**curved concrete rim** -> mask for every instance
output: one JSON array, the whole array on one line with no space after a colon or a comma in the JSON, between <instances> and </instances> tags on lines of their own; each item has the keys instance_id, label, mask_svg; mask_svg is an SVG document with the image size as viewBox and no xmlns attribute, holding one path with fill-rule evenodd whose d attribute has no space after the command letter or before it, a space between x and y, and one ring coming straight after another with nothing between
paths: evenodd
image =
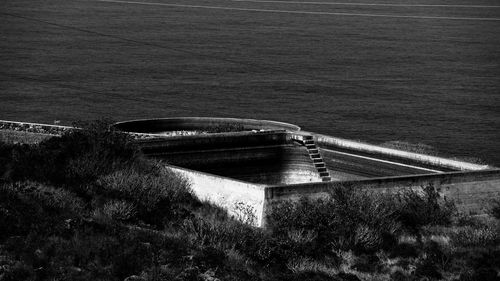
<instances>
[{"instance_id":1,"label":"curved concrete rim","mask_svg":"<svg viewBox=\"0 0 500 281\"><path fill-rule=\"evenodd\" d=\"M153 118L137 119L118 122L114 123L112 126L118 129L123 126L131 125L135 123L139 124L143 122L167 121L176 122L174 121L183 122L204 122L208 123L225 122L232 122L237 123L251 127L253 126L257 129L266 127L266 124L272 127L276 127L278 129L296 132L302 129L298 126L290 123L268 120L255 119L239 118L215 117L167 117L165 118ZM128 132L141 133L133 130L123 130Z\"/></svg>"}]
</instances>

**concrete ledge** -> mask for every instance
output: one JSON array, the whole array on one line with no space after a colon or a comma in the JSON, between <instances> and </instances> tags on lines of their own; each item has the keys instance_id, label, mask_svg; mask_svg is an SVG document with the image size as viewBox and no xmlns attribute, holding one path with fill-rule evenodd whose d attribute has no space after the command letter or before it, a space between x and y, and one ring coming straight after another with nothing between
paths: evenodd
<instances>
[{"instance_id":1,"label":"concrete ledge","mask_svg":"<svg viewBox=\"0 0 500 281\"><path fill-rule=\"evenodd\" d=\"M281 145L289 142L289 138L285 131L265 131L263 132L244 132L224 133L184 136L180 137L156 138L152 139L136 140L136 143L143 149L145 153L153 153L159 151L165 152L170 151L179 151L207 149L230 148L269 145Z\"/></svg>"},{"instance_id":2,"label":"concrete ledge","mask_svg":"<svg viewBox=\"0 0 500 281\"><path fill-rule=\"evenodd\" d=\"M325 135L311 133L316 139L316 143L321 147L336 147L349 150L356 152L362 152L402 159L407 159L419 163L428 164L432 166L445 167L456 170L484 170L493 168L487 165L481 165L460 161L427 155L404 151L378 146L360 142L333 137Z\"/></svg>"},{"instance_id":3,"label":"concrete ledge","mask_svg":"<svg viewBox=\"0 0 500 281\"><path fill-rule=\"evenodd\" d=\"M282 185L274 185L266 187L266 198L270 199L275 198L286 197L292 193L299 195L302 194L308 194L320 192L327 192L336 186L340 185L351 184L358 187L365 188L390 188L399 187L420 186L430 184L436 184L440 185L447 184L454 184L466 182L477 182L495 180L500 179L500 169L493 169L489 170L462 172L453 172L438 174L416 175L389 177L346 181L328 182L305 183Z\"/></svg>"},{"instance_id":4,"label":"concrete ledge","mask_svg":"<svg viewBox=\"0 0 500 281\"><path fill-rule=\"evenodd\" d=\"M167 131L192 130L199 130L213 128L223 125L233 125L231 124L241 125L246 130L276 130L299 131L300 127L292 124L281 122L265 120L230 118L197 117L196 117L178 117L174 118L141 119L115 123L114 127L122 131L138 133L157 133Z\"/></svg>"}]
</instances>

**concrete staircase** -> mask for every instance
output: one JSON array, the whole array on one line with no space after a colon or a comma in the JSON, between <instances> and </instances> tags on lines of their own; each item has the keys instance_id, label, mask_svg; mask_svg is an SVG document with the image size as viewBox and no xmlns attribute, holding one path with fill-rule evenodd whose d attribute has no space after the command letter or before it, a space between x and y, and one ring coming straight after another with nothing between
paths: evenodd
<instances>
[{"instance_id":1,"label":"concrete staircase","mask_svg":"<svg viewBox=\"0 0 500 281\"><path fill-rule=\"evenodd\" d=\"M329 172L316 144L312 135L299 134L301 135L292 135L292 139L300 143L305 146L308 152L309 156L318 172L322 181L325 182L331 181L331 177Z\"/></svg>"}]
</instances>

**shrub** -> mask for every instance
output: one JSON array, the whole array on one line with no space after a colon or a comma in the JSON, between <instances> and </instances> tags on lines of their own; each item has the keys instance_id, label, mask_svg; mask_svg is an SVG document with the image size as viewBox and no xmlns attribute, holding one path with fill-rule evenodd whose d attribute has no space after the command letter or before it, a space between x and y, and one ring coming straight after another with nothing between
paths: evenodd
<instances>
[{"instance_id":1,"label":"shrub","mask_svg":"<svg viewBox=\"0 0 500 281\"><path fill-rule=\"evenodd\" d=\"M441 199L439 194L435 188L431 185L422 188L422 193L417 192L412 190L408 190L400 193L395 196L395 210L397 214L398 220L406 229L414 233L418 232L421 227L427 225L447 225L451 224L454 213L457 211L453 202Z\"/></svg>"},{"instance_id":2,"label":"shrub","mask_svg":"<svg viewBox=\"0 0 500 281\"><path fill-rule=\"evenodd\" d=\"M84 206L82 201L70 192L41 184L32 182L21 182L19 183L8 183L0 185L0 226L0 241L8 236L17 235L25 235L30 232L38 232L43 233L52 231L56 231L60 228L64 228L64 223L65 219L77 217L83 212Z\"/></svg>"},{"instance_id":3,"label":"shrub","mask_svg":"<svg viewBox=\"0 0 500 281\"><path fill-rule=\"evenodd\" d=\"M424 260L417 264L414 274L418 277L427 277L433 279L441 279L442 275L439 271L435 263L434 263L429 259L424 259Z\"/></svg>"},{"instance_id":4,"label":"shrub","mask_svg":"<svg viewBox=\"0 0 500 281\"><path fill-rule=\"evenodd\" d=\"M57 184L65 184L73 186L77 186L91 182L101 175L107 174L115 170L125 167L138 160L140 156L138 149L130 142L131 136L118 132L110 128L107 121L97 121L92 123L85 124L81 130L72 130L67 132L60 137L51 138L43 141L38 145L19 145L14 147L12 154L11 180L18 180L29 179Z\"/></svg>"},{"instance_id":5,"label":"shrub","mask_svg":"<svg viewBox=\"0 0 500 281\"><path fill-rule=\"evenodd\" d=\"M500 199L496 199L492 201L491 206L491 215L497 219L499 219L500 221Z\"/></svg>"},{"instance_id":6,"label":"shrub","mask_svg":"<svg viewBox=\"0 0 500 281\"><path fill-rule=\"evenodd\" d=\"M0 182L5 180L10 177L9 172L10 168L8 167L11 165L12 157L12 152L14 148L14 145L9 144L2 142L0 142Z\"/></svg>"},{"instance_id":7,"label":"shrub","mask_svg":"<svg viewBox=\"0 0 500 281\"><path fill-rule=\"evenodd\" d=\"M82 212L85 206L84 202L72 192L59 188L49 186L35 182L29 181L24 182L18 182L10 184L5 184L2 188L11 189L17 196L24 197L26 200L38 202L36 203L48 210L54 210L59 211L63 210L78 214Z\"/></svg>"},{"instance_id":8,"label":"shrub","mask_svg":"<svg viewBox=\"0 0 500 281\"><path fill-rule=\"evenodd\" d=\"M250 227L236 221L229 219L194 217L185 220L182 227L184 231L189 237L192 244L202 246L200 247L209 246L215 246L222 250L246 248L247 243L252 243L257 232L250 228Z\"/></svg>"},{"instance_id":9,"label":"shrub","mask_svg":"<svg viewBox=\"0 0 500 281\"><path fill-rule=\"evenodd\" d=\"M250 205L246 204L243 202L235 202L234 205L235 214L234 218L239 221L245 224L254 225L256 225L257 221L257 218L255 209Z\"/></svg>"},{"instance_id":10,"label":"shrub","mask_svg":"<svg viewBox=\"0 0 500 281\"><path fill-rule=\"evenodd\" d=\"M303 258L298 258L290 260L287 264L287 268L294 273L310 272L321 273L325 274L329 276L336 276L339 272L335 264L328 264L324 262L317 261L310 258L306 258L302 257Z\"/></svg>"},{"instance_id":11,"label":"shrub","mask_svg":"<svg viewBox=\"0 0 500 281\"><path fill-rule=\"evenodd\" d=\"M317 238L315 242L318 251L324 253L330 251L331 247L338 249L354 249L360 251L372 251L382 247L384 243L392 240L400 228L395 219L395 214L389 201L384 196L372 194L358 190L352 186L336 186L327 198L314 200L303 198L298 203L284 202L272 207L268 219L273 228L273 231L279 235L293 229L311 230L317 233Z\"/></svg>"},{"instance_id":12,"label":"shrub","mask_svg":"<svg viewBox=\"0 0 500 281\"><path fill-rule=\"evenodd\" d=\"M94 210L93 215L94 218L100 221L114 220L117 221L126 221L134 219L136 215L136 209L134 205L128 202L120 200L111 200L106 202L103 206Z\"/></svg>"},{"instance_id":13,"label":"shrub","mask_svg":"<svg viewBox=\"0 0 500 281\"><path fill-rule=\"evenodd\" d=\"M165 168L161 169L158 174L142 174L133 169L130 169L120 170L108 175L100 177L93 193L97 194L101 194L111 198L122 199L128 200L136 205L139 217L146 222L159 225L163 222L163 218L177 219L178 216L182 216L182 204L194 204L197 202L191 194L189 188L188 181L173 172Z\"/></svg>"},{"instance_id":14,"label":"shrub","mask_svg":"<svg viewBox=\"0 0 500 281\"><path fill-rule=\"evenodd\" d=\"M22 262L18 261L11 265L2 266L0 269L0 280L5 281L14 281L33 280L33 268L29 266Z\"/></svg>"},{"instance_id":15,"label":"shrub","mask_svg":"<svg viewBox=\"0 0 500 281\"><path fill-rule=\"evenodd\" d=\"M288 239L282 239L282 237L274 237L264 231L242 223L231 218L225 214L219 213L217 208L212 211L208 211L208 215L199 215L186 219L182 227L191 244L200 247L214 247L219 250L225 252L233 250L243 253L251 260L264 268L272 267L285 268L287 260L298 256L297 251L298 245L292 242Z\"/></svg>"},{"instance_id":16,"label":"shrub","mask_svg":"<svg viewBox=\"0 0 500 281\"><path fill-rule=\"evenodd\" d=\"M457 246L466 247L485 247L492 246L500 242L500 234L498 226L484 225L485 226L475 227L471 226L455 227L450 229L448 234L453 244Z\"/></svg>"}]
</instances>

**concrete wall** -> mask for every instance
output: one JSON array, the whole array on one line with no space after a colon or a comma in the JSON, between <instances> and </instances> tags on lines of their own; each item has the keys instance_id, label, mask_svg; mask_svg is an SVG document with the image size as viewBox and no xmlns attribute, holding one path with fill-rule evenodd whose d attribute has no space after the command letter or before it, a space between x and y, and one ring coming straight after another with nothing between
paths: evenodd
<instances>
[{"instance_id":1,"label":"concrete wall","mask_svg":"<svg viewBox=\"0 0 500 281\"><path fill-rule=\"evenodd\" d=\"M375 157L360 155L351 151L337 151L321 148L318 150L320 150L327 168L329 169L332 175L332 178L343 180L350 180L380 177L423 174L436 173L447 171L447 169L436 168L432 169L405 164L394 161L389 161Z\"/></svg>"},{"instance_id":2,"label":"concrete wall","mask_svg":"<svg viewBox=\"0 0 500 281\"><path fill-rule=\"evenodd\" d=\"M317 171L305 148L292 142L288 134L284 131L265 131L263 132L242 132L206 135L200 135L139 140L137 142L146 155L164 160L171 164L190 169L214 174L254 183L271 184L282 184L321 181Z\"/></svg>"},{"instance_id":3,"label":"concrete wall","mask_svg":"<svg viewBox=\"0 0 500 281\"><path fill-rule=\"evenodd\" d=\"M281 145L279 146L269 146L212 150L193 151L166 153L160 157L156 157L164 160L174 165L249 182L271 184L282 184L321 181L319 175L304 147L289 145Z\"/></svg>"},{"instance_id":4,"label":"concrete wall","mask_svg":"<svg viewBox=\"0 0 500 281\"><path fill-rule=\"evenodd\" d=\"M173 166L166 166L170 169L184 177L190 182L192 191L199 199L208 201L224 208L232 215L245 221L252 217L256 218L251 222L255 226L261 226L263 219L264 193L264 186L262 185L239 181L233 179L216 176L210 174Z\"/></svg>"},{"instance_id":5,"label":"concrete wall","mask_svg":"<svg viewBox=\"0 0 500 281\"><path fill-rule=\"evenodd\" d=\"M442 196L455 202L460 211L471 214L485 214L489 209L489 200L500 197L500 169L489 170L464 172L455 172L436 174L387 177L371 179L336 182L329 182L302 184L267 186L265 189L265 196L266 200L264 210L269 211L275 204L285 200L298 201L301 197L316 198L326 197L332 189L338 185L351 184L359 188L365 189L377 192L397 192L408 187L414 189L431 184L436 187Z\"/></svg>"},{"instance_id":6,"label":"concrete wall","mask_svg":"<svg viewBox=\"0 0 500 281\"><path fill-rule=\"evenodd\" d=\"M129 132L146 133L157 133L167 131L190 130L199 130L217 127L223 125L230 125L237 124L241 126L246 130L258 130L262 129L271 130L280 130L297 131L301 128L295 125L282 122L263 120L248 119L226 118L198 117L177 117L175 118L143 119L139 120L134 120L116 123L114 126L120 130Z\"/></svg>"},{"instance_id":7,"label":"concrete wall","mask_svg":"<svg viewBox=\"0 0 500 281\"><path fill-rule=\"evenodd\" d=\"M404 151L353 141L319 134L313 134L317 144L320 148L332 149L346 152L355 153L360 155L373 156L377 158L393 161L405 164L423 166L421 167L446 171L461 170L465 171L482 170L492 168L486 165L481 165L439 157Z\"/></svg>"},{"instance_id":8,"label":"concrete wall","mask_svg":"<svg viewBox=\"0 0 500 281\"><path fill-rule=\"evenodd\" d=\"M285 131L266 131L264 132L239 132L188 136L160 138L151 139L137 140L137 143L145 153L153 155L154 154L160 154L170 152L177 152L203 150L214 149L225 149L243 147L251 147L273 145L282 145L290 142L288 135Z\"/></svg>"}]
</instances>

